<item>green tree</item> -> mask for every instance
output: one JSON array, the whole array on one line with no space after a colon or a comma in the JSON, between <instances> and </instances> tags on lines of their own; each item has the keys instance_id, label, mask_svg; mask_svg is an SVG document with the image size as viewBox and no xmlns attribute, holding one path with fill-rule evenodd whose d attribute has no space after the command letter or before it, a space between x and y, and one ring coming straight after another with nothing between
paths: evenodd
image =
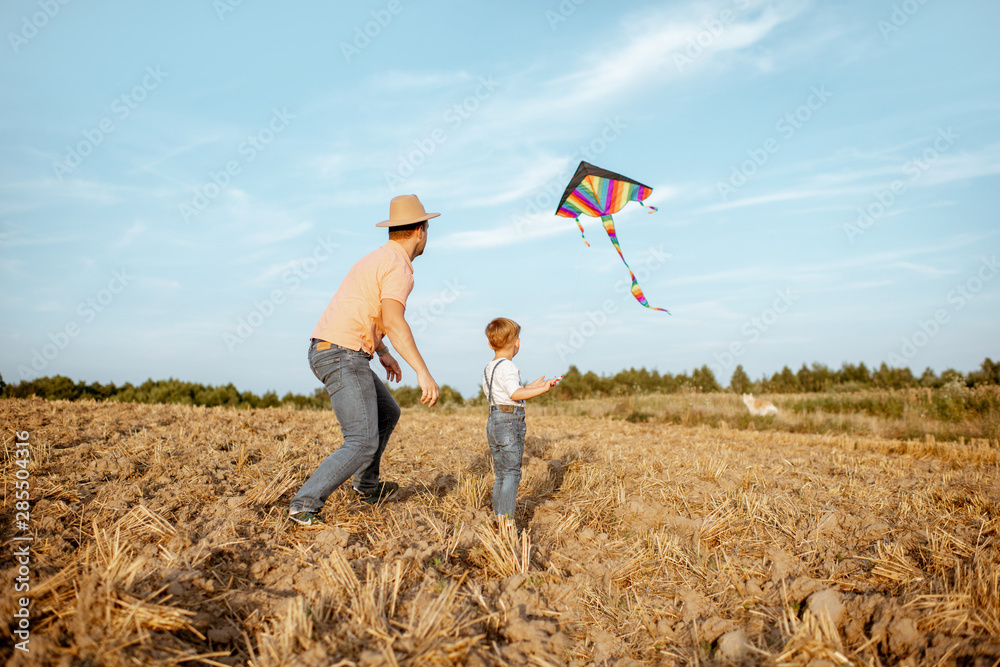
<instances>
[{"instance_id":1,"label":"green tree","mask_svg":"<svg viewBox=\"0 0 1000 667\"><path fill-rule=\"evenodd\" d=\"M876 387L884 389L902 389L916 386L917 382L909 368L889 368L883 361L878 370L872 374L872 381Z\"/></svg>"},{"instance_id":2,"label":"green tree","mask_svg":"<svg viewBox=\"0 0 1000 667\"><path fill-rule=\"evenodd\" d=\"M776 373L772 376L768 390L779 393L795 393L801 391L801 385L799 381L799 377L785 365L780 373Z\"/></svg>"},{"instance_id":3,"label":"green tree","mask_svg":"<svg viewBox=\"0 0 1000 667\"><path fill-rule=\"evenodd\" d=\"M870 372L866 365L862 362L856 366L845 362L842 366L840 373L841 383L857 383L864 386L869 386L872 380Z\"/></svg>"},{"instance_id":4,"label":"green tree","mask_svg":"<svg viewBox=\"0 0 1000 667\"><path fill-rule=\"evenodd\" d=\"M954 369L949 368L942 372L941 377L942 385L951 383L966 384L966 379L964 374Z\"/></svg>"},{"instance_id":5,"label":"green tree","mask_svg":"<svg viewBox=\"0 0 1000 667\"><path fill-rule=\"evenodd\" d=\"M448 385L444 385L440 387L439 394L439 403L442 405L454 404L461 405L464 401L461 393Z\"/></svg>"},{"instance_id":6,"label":"green tree","mask_svg":"<svg viewBox=\"0 0 1000 667\"><path fill-rule=\"evenodd\" d=\"M921 387L930 388L938 388L943 385L940 379L930 367L926 367L918 381Z\"/></svg>"},{"instance_id":7,"label":"green tree","mask_svg":"<svg viewBox=\"0 0 1000 667\"><path fill-rule=\"evenodd\" d=\"M738 365L734 371L729 386L730 390L738 394L740 394L748 392L752 382L743 369L742 365Z\"/></svg>"},{"instance_id":8,"label":"green tree","mask_svg":"<svg viewBox=\"0 0 1000 667\"><path fill-rule=\"evenodd\" d=\"M590 397L603 394L605 389L605 380L592 371L589 371L581 377L581 397Z\"/></svg>"},{"instance_id":9,"label":"green tree","mask_svg":"<svg viewBox=\"0 0 1000 667\"><path fill-rule=\"evenodd\" d=\"M717 392L722 390L716 379L713 372L706 364L700 368L692 371L691 381L693 385L703 392Z\"/></svg>"},{"instance_id":10,"label":"green tree","mask_svg":"<svg viewBox=\"0 0 1000 667\"><path fill-rule=\"evenodd\" d=\"M269 390L263 394L263 395L257 403L256 407L266 408L269 407L280 407L280 402L276 394L273 390Z\"/></svg>"},{"instance_id":11,"label":"green tree","mask_svg":"<svg viewBox=\"0 0 1000 667\"><path fill-rule=\"evenodd\" d=\"M796 380L801 391L807 392L818 391L814 388L816 384L813 372L803 363L802 366L796 374Z\"/></svg>"},{"instance_id":12,"label":"green tree","mask_svg":"<svg viewBox=\"0 0 1000 667\"><path fill-rule=\"evenodd\" d=\"M1000 362L993 362L988 356L983 362L979 371L969 374L968 380L971 384L978 385L1000 385ZM2 383L2 378L0 378L0 383Z\"/></svg>"},{"instance_id":13,"label":"green tree","mask_svg":"<svg viewBox=\"0 0 1000 667\"><path fill-rule=\"evenodd\" d=\"M584 386L583 377L579 370L575 365L571 365L560 382L556 387L559 391L559 396L565 399L572 399L581 398L584 392Z\"/></svg>"},{"instance_id":14,"label":"green tree","mask_svg":"<svg viewBox=\"0 0 1000 667\"><path fill-rule=\"evenodd\" d=\"M390 392L400 407L412 407L418 404L423 391L418 387L412 387L404 385L396 388L390 388Z\"/></svg>"}]
</instances>

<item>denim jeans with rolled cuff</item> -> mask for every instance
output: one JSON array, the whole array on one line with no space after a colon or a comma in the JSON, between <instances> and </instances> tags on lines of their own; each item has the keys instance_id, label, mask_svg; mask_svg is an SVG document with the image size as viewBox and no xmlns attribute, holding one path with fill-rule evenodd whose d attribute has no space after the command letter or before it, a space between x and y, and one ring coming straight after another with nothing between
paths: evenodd
<instances>
[{"instance_id":1,"label":"denim jeans with rolled cuff","mask_svg":"<svg viewBox=\"0 0 1000 667\"><path fill-rule=\"evenodd\" d=\"M519 407L515 413L504 413L491 406L487 423L487 437L494 464L495 482L492 496L493 512L496 517L506 516L513 517L516 504L517 491L521 477L521 470L526 430L524 409Z\"/></svg>"},{"instance_id":2,"label":"denim jeans with rolled cuff","mask_svg":"<svg viewBox=\"0 0 1000 667\"><path fill-rule=\"evenodd\" d=\"M378 487L380 461L392 432L400 416L400 408L379 378L370 367L371 356L366 353L335 346L322 351L316 349L318 341L314 339L310 344L308 356L314 375L324 384L343 434L344 443L323 461L303 485L291 502L290 512L319 511L331 493L352 476L354 488L362 492L374 492Z\"/></svg>"}]
</instances>

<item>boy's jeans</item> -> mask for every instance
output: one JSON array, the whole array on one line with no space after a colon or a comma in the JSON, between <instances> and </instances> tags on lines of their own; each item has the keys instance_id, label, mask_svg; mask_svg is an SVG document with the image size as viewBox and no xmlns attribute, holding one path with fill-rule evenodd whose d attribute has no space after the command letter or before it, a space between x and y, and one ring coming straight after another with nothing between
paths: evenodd
<instances>
[{"instance_id":1,"label":"boy's jeans","mask_svg":"<svg viewBox=\"0 0 1000 667\"><path fill-rule=\"evenodd\" d=\"M521 468L526 430L525 417L523 408L514 413L501 413L491 405L487 425L487 437L494 463L495 481L492 498L494 515L513 517L516 503L517 490L521 476Z\"/></svg>"},{"instance_id":2,"label":"boy's jeans","mask_svg":"<svg viewBox=\"0 0 1000 667\"><path fill-rule=\"evenodd\" d=\"M390 393L370 367L370 355L336 346L319 352L316 348L317 341L313 340L309 348L309 362L314 373L327 390L344 438L342 446L326 458L300 489L290 504L290 512L319 511L331 493L353 475L355 489L364 492L375 491L378 485L380 461L390 436L400 416L400 409Z\"/></svg>"}]
</instances>

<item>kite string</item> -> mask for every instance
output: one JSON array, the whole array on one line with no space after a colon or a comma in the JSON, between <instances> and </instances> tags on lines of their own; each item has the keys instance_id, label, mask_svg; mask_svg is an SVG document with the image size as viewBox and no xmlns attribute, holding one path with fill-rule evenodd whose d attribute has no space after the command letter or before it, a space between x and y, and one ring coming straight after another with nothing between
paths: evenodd
<instances>
[{"instance_id":1,"label":"kite string","mask_svg":"<svg viewBox=\"0 0 1000 667\"><path fill-rule=\"evenodd\" d=\"M576 287L571 309L568 314L569 318L568 330L572 331L576 323L577 317L577 311L580 295L582 279L582 275L584 270L584 262L581 261L578 265ZM588 248L590 245L588 242L587 244Z\"/></svg>"}]
</instances>

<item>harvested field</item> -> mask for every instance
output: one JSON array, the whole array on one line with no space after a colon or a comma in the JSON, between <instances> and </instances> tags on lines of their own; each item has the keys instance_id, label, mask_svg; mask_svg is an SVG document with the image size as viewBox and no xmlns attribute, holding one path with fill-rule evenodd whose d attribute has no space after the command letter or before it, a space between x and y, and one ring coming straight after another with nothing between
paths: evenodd
<instances>
[{"instance_id":1,"label":"harvested field","mask_svg":"<svg viewBox=\"0 0 1000 667\"><path fill-rule=\"evenodd\" d=\"M10 399L0 402L4 444L3 542L14 537L15 432L30 431L31 531L31 654L25 656L5 643L0 655L8 664L421 665L849 664L994 665L1000 658L1000 451L981 439L962 444L681 426L530 413L517 521L525 532L498 531L488 522L492 479L485 441L485 416L472 411L405 410L382 464L383 476L403 484L400 500L378 508L352 505L342 489L331 497L324 515L331 526L317 531L294 527L282 516L288 499L341 438L332 411L253 410ZM3 552L3 618L12 619L18 565L9 546Z\"/></svg>"}]
</instances>

